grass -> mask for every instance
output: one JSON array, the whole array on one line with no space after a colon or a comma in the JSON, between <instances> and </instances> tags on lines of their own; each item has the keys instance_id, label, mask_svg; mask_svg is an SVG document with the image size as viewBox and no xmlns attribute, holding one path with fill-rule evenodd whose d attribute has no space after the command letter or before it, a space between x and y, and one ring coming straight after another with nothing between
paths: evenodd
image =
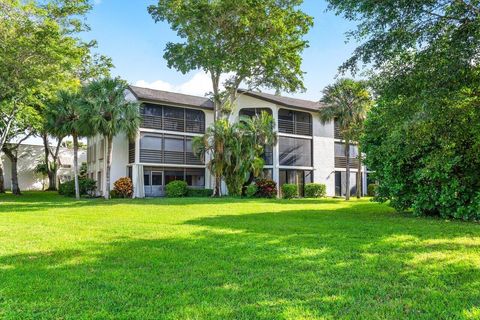
<instances>
[{"instance_id":1,"label":"grass","mask_svg":"<svg viewBox=\"0 0 480 320\"><path fill-rule=\"evenodd\" d=\"M363 319L480 319L480 225L476 224L413 217L393 212L389 207L364 200L349 202L334 199L277 201L271 200L209 199L184 199L116 200L108 202L101 200L75 201L49 193L27 193L21 197L0 195L0 319L228 319L335 319L340 318Z\"/></svg>"}]
</instances>

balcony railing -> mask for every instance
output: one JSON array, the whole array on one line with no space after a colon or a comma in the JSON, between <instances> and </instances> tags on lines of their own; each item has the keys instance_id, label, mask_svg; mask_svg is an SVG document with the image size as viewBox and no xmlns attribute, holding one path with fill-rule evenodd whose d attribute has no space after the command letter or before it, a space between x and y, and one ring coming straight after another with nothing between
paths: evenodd
<instances>
[{"instance_id":1,"label":"balcony railing","mask_svg":"<svg viewBox=\"0 0 480 320\"><path fill-rule=\"evenodd\" d=\"M312 124L309 122L303 122L280 119L279 120L279 132L283 133L301 135L311 136L312 134Z\"/></svg>"},{"instance_id":2,"label":"balcony railing","mask_svg":"<svg viewBox=\"0 0 480 320\"><path fill-rule=\"evenodd\" d=\"M334 123L334 137L335 139L339 139L343 140L343 137L340 131L339 125L338 124L336 120Z\"/></svg>"},{"instance_id":3,"label":"balcony railing","mask_svg":"<svg viewBox=\"0 0 480 320\"><path fill-rule=\"evenodd\" d=\"M335 167L338 168L346 168L347 160L346 162L346 157L335 157ZM358 159L354 158L350 158L350 168L357 168L358 166Z\"/></svg>"},{"instance_id":4,"label":"balcony railing","mask_svg":"<svg viewBox=\"0 0 480 320\"><path fill-rule=\"evenodd\" d=\"M129 142L128 159L130 164L135 162L135 142Z\"/></svg>"}]
</instances>

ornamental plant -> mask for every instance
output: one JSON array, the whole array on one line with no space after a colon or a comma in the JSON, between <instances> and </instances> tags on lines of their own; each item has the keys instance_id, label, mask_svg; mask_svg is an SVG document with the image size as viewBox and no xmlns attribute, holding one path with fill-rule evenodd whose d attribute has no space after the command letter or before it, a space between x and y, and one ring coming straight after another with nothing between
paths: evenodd
<instances>
[{"instance_id":1,"label":"ornamental plant","mask_svg":"<svg viewBox=\"0 0 480 320\"><path fill-rule=\"evenodd\" d=\"M281 187L283 199L290 199L298 197L298 186L295 184L283 184Z\"/></svg>"},{"instance_id":2,"label":"ornamental plant","mask_svg":"<svg viewBox=\"0 0 480 320\"><path fill-rule=\"evenodd\" d=\"M305 196L307 198L318 198L325 197L326 195L326 186L325 184L311 183L307 183L304 188Z\"/></svg>"},{"instance_id":3,"label":"ornamental plant","mask_svg":"<svg viewBox=\"0 0 480 320\"><path fill-rule=\"evenodd\" d=\"M270 179L260 179L256 181L257 191L256 195L259 197L264 198L275 198L277 195L277 187L276 182Z\"/></svg>"},{"instance_id":4,"label":"ornamental plant","mask_svg":"<svg viewBox=\"0 0 480 320\"><path fill-rule=\"evenodd\" d=\"M117 180L114 184L114 188L115 194L114 192L115 197L124 198L131 198L133 194L133 185L132 180L128 177L122 177Z\"/></svg>"}]
</instances>

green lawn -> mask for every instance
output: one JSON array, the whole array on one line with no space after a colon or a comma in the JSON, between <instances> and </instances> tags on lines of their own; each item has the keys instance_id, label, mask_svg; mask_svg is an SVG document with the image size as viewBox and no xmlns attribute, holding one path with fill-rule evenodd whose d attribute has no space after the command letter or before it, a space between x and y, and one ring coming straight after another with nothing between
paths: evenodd
<instances>
[{"instance_id":1,"label":"green lawn","mask_svg":"<svg viewBox=\"0 0 480 320\"><path fill-rule=\"evenodd\" d=\"M332 319L337 318L380 319L480 319L480 225L476 224L413 217L396 213L385 205L374 204L366 200L347 202L335 199L276 201L272 200L194 199L117 200L108 202L101 200L74 201L54 194L28 193L20 198L0 194L0 318L9 319L102 319L106 318L141 319Z\"/></svg>"}]
</instances>

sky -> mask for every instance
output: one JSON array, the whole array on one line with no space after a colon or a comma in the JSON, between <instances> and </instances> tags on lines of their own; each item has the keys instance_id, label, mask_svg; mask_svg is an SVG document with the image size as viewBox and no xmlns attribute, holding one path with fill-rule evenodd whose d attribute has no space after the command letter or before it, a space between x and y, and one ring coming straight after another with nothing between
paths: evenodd
<instances>
[{"instance_id":1,"label":"sky","mask_svg":"<svg viewBox=\"0 0 480 320\"><path fill-rule=\"evenodd\" d=\"M163 53L166 43L180 40L166 23L155 23L147 11L148 6L157 2L153 0L94 0L94 7L87 17L87 23L91 26L91 31L81 36L85 40L98 40L98 52L111 57L115 66L111 73L115 76L120 76L131 84L158 89L202 96L211 91L211 86L209 77L201 71L195 71L184 75L174 69L169 69L166 62L163 58ZM331 12L326 12L327 4L322 0L305 0L301 10L314 17L314 26L305 37L311 46L303 52L302 70L306 73L303 80L308 91L284 95L311 100L320 100L323 87L334 82L338 72L338 67L353 53L356 43L346 43L346 32L354 28L354 24L336 16Z\"/></svg>"}]
</instances>

